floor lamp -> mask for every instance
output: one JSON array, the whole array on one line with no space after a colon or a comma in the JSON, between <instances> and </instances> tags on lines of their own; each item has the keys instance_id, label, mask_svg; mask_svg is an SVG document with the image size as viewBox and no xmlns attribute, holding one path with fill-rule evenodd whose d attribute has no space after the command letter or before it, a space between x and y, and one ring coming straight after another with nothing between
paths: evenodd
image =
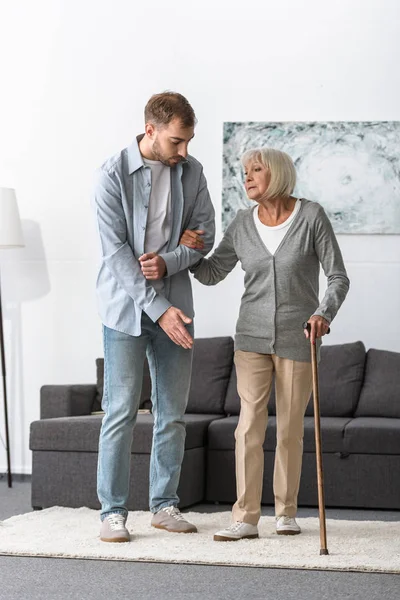
<instances>
[{"instance_id":1,"label":"floor lamp","mask_svg":"<svg viewBox=\"0 0 400 600\"><path fill-rule=\"evenodd\" d=\"M24 243L15 190L10 188L0 188L0 249L11 249L23 247ZM8 421L7 391L6 380L6 367L3 318L1 296L1 281L0 284L0 333L1 361L3 384L4 416L6 441L7 459L8 488L12 486L9 430Z\"/></svg>"}]
</instances>

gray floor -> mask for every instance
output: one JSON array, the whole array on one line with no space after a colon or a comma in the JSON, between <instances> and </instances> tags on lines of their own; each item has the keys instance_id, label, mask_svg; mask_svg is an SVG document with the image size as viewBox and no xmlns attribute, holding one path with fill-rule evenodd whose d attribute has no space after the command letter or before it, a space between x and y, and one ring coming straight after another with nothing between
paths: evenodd
<instances>
[{"instance_id":1,"label":"gray floor","mask_svg":"<svg viewBox=\"0 0 400 600\"><path fill-rule=\"evenodd\" d=\"M323 600L352 599L373 600L377 599L394 600L400 599L400 576L316 571L155 564L61 559L12 557L0 556L0 600L104 600L122 599L145 600L221 600L236 599ZM31 510L30 503L30 483L28 479L14 481L13 488L9 490L5 479L0 477L0 520ZM400 512L379 511L327 510L327 517L332 518L367 520L374 519L400 521ZM192 508L202 513L218 510L230 510L228 506L202 505ZM300 509L299 516L317 515L316 510ZM262 514L272 514L272 508L266 507Z\"/></svg>"}]
</instances>

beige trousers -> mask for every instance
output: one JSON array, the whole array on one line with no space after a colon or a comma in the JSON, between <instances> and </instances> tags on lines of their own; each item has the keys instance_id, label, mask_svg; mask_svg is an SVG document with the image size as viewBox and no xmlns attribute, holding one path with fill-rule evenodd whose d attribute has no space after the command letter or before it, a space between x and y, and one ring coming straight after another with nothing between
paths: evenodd
<instances>
[{"instance_id":1,"label":"beige trousers","mask_svg":"<svg viewBox=\"0 0 400 600\"><path fill-rule=\"evenodd\" d=\"M237 350L234 354L241 407L238 425L235 432L236 446L236 471L237 499L232 511L233 521L241 521L256 525L260 517L264 464L263 444L265 439L268 416L268 403L271 391L272 377L275 371L277 432L277 441L273 483L275 499L275 516L286 515L293 518L297 511L297 499L300 482L303 449L304 415L312 389L312 372L311 363L280 358L275 355L268 355Z\"/></svg>"}]
</instances>

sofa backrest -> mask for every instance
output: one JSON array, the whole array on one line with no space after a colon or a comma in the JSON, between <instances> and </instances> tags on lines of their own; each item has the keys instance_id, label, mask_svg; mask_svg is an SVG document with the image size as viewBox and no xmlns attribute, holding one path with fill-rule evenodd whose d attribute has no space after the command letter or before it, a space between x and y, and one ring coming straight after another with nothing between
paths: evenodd
<instances>
[{"instance_id":1,"label":"sofa backrest","mask_svg":"<svg viewBox=\"0 0 400 600\"><path fill-rule=\"evenodd\" d=\"M224 404L233 362L233 337L216 337L214 338L196 338L194 344L192 374L187 413L216 414L224 414ZM147 358L145 362L143 383L140 408L151 408L151 381ZM104 369L104 359L99 357L96 361L97 373L97 392L93 410L101 410L101 401L103 393Z\"/></svg>"},{"instance_id":2,"label":"sofa backrest","mask_svg":"<svg viewBox=\"0 0 400 600\"><path fill-rule=\"evenodd\" d=\"M319 364L319 391L321 416L341 417L353 416L359 400L364 374L366 352L362 341L353 343L321 347L321 360ZM236 415L240 413L240 402L236 387L237 383L235 368L233 367L229 383L225 405L225 414ZM275 390L273 385L268 408L269 415L276 415L275 396ZM305 415L310 416L314 415L312 396Z\"/></svg>"},{"instance_id":3,"label":"sofa backrest","mask_svg":"<svg viewBox=\"0 0 400 600\"><path fill-rule=\"evenodd\" d=\"M357 342L330 346L326 345L321 347L321 359L318 370L319 378L319 394L321 415L329 417L347 417L354 416L362 388L365 368L366 352L364 344L360 341ZM314 415L312 397L305 415L310 416Z\"/></svg>"},{"instance_id":4,"label":"sofa backrest","mask_svg":"<svg viewBox=\"0 0 400 600\"><path fill-rule=\"evenodd\" d=\"M400 418L400 353L374 349L370 349L367 354L364 382L361 392L359 401L355 415L357 417L385 417Z\"/></svg>"},{"instance_id":5,"label":"sofa backrest","mask_svg":"<svg viewBox=\"0 0 400 600\"><path fill-rule=\"evenodd\" d=\"M193 356L193 360L191 384L187 409L186 413L195 413L224 414L224 404L228 385L231 373L233 361L234 344L232 337L217 337L213 338L203 338L195 339Z\"/></svg>"}]
</instances>

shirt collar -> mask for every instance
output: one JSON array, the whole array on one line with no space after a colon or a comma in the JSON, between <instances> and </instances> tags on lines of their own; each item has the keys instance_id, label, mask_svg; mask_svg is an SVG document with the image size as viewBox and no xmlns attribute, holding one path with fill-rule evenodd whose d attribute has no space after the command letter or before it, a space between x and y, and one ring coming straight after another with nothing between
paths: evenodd
<instances>
[{"instance_id":1,"label":"shirt collar","mask_svg":"<svg viewBox=\"0 0 400 600\"><path fill-rule=\"evenodd\" d=\"M139 148L139 143L144 136L144 134L140 134L132 143L127 149L128 153L128 160L129 174L131 174L140 168L144 166L141 154Z\"/></svg>"},{"instance_id":2,"label":"shirt collar","mask_svg":"<svg viewBox=\"0 0 400 600\"><path fill-rule=\"evenodd\" d=\"M128 148L127 150L128 154L128 160L129 174L131 174L140 168L144 166L143 159L139 149L139 144L145 135L140 133ZM177 166L187 163L188 161L187 159L183 159Z\"/></svg>"}]
</instances>

